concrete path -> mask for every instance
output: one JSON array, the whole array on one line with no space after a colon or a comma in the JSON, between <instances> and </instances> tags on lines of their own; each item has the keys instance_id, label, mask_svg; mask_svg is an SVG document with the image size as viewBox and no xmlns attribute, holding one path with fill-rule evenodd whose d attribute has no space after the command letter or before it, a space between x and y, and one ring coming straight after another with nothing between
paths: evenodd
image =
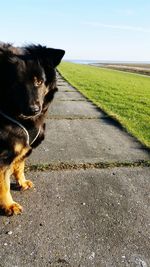
<instances>
[{"instance_id":1,"label":"concrete path","mask_svg":"<svg viewBox=\"0 0 150 267\"><path fill-rule=\"evenodd\" d=\"M7 217L0 215L0 267L35 267L47 266L56 267L129 267L150 267L150 223L149 196L150 188L149 184L150 176L150 169L146 167L150 154L133 138L122 129L105 114L98 109L78 92L59 77L58 82L59 91L49 110L47 121L47 133L46 138L42 145L34 151L28 162L28 169L26 176L34 181L35 187L32 191L18 192L12 185L12 193L14 197L24 208L24 213L20 216Z\"/></svg>"}]
</instances>

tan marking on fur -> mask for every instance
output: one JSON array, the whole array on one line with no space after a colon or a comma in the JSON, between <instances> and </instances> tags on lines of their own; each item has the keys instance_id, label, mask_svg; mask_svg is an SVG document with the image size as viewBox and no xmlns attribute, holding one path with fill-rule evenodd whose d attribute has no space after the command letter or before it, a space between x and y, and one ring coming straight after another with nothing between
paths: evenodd
<instances>
[{"instance_id":1,"label":"tan marking on fur","mask_svg":"<svg viewBox=\"0 0 150 267\"><path fill-rule=\"evenodd\" d=\"M30 147L24 147L22 146L21 148L20 144L16 144L15 147L15 151L19 151L20 148L20 152L19 154L14 160L11 166L12 173L13 173L18 183L21 187L22 190L27 190L25 189L31 188L33 187L33 183L29 180L26 180L25 177L24 173L25 159L23 158L28 151L29 151Z\"/></svg>"},{"instance_id":2,"label":"tan marking on fur","mask_svg":"<svg viewBox=\"0 0 150 267\"><path fill-rule=\"evenodd\" d=\"M14 152L15 151L17 155L13 162L15 162L19 160L24 157L29 150L30 150L30 146L23 147L25 146L21 145L23 144L17 143L14 148Z\"/></svg>"},{"instance_id":3,"label":"tan marking on fur","mask_svg":"<svg viewBox=\"0 0 150 267\"><path fill-rule=\"evenodd\" d=\"M10 192L10 176L11 172L10 168L6 168L4 167L0 169L0 207L5 210L6 215L11 216L9 215L18 214L22 212L22 208L18 203L14 202Z\"/></svg>"},{"instance_id":4,"label":"tan marking on fur","mask_svg":"<svg viewBox=\"0 0 150 267\"><path fill-rule=\"evenodd\" d=\"M45 95L49 92L49 88L47 87L46 86Z\"/></svg>"},{"instance_id":5,"label":"tan marking on fur","mask_svg":"<svg viewBox=\"0 0 150 267\"><path fill-rule=\"evenodd\" d=\"M14 149L14 150L16 153L20 153L22 151L23 147L23 145L19 143L16 143Z\"/></svg>"},{"instance_id":6,"label":"tan marking on fur","mask_svg":"<svg viewBox=\"0 0 150 267\"><path fill-rule=\"evenodd\" d=\"M33 187L33 183L29 180L27 180L25 179L24 170L25 164L25 160L17 160L19 161L15 161L12 166L13 170L13 173L16 179L16 180L21 188L22 190L26 190Z\"/></svg>"},{"instance_id":7,"label":"tan marking on fur","mask_svg":"<svg viewBox=\"0 0 150 267\"><path fill-rule=\"evenodd\" d=\"M14 148L14 149L17 154L16 158L14 160L10 166L6 167L1 167L0 170L0 208L4 209L5 213L9 216L15 214L20 214L23 210L21 206L13 200L13 199L10 192L10 177L13 172L16 178L16 179L22 188L24 190L25 190L33 186L32 182L28 180L25 179L24 172L24 158L25 154L29 151L30 147L23 147L23 145L19 143L17 143Z\"/></svg>"}]
</instances>

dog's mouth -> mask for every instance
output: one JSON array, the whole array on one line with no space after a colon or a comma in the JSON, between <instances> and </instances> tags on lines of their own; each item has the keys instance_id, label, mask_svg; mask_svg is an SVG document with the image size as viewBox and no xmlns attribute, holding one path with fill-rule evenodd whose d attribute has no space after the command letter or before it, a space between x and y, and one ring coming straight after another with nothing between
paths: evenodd
<instances>
[{"instance_id":1,"label":"dog's mouth","mask_svg":"<svg viewBox=\"0 0 150 267\"><path fill-rule=\"evenodd\" d=\"M34 115L28 115L20 114L20 116L19 117L23 119L30 119L38 117L41 113L40 111L38 114Z\"/></svg>"},{"instance_id":2,"label":"dog's mouth","mask_svg":"<svg viewBox=\"0 0 150 267\"><path fill-rule=\"evenodd\" d=\"M25 112L21 113L19 117L25 119L35 118L39 116L41 113L42 109L40 108L34 110L30 108L27 112Z\"/></svg>"}]
</instances>

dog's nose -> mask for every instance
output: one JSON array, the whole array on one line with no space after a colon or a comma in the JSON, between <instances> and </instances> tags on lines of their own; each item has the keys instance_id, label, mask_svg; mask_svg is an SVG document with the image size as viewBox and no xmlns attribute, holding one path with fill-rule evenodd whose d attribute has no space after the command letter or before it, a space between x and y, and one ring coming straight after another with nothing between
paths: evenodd
<instances>
[{"instance_id":1,"label":"dog's nose","mask_svg":"<svg viewBox=\"0 0 150 267\"><path fill-rule=\"evenodd\" d=\"M40 109L40 107L39 106L35 104L36 105L32 105L31 104L30 109L32 113L32 114L36 114L39 113Z\"/></svg>"}]
</instances>

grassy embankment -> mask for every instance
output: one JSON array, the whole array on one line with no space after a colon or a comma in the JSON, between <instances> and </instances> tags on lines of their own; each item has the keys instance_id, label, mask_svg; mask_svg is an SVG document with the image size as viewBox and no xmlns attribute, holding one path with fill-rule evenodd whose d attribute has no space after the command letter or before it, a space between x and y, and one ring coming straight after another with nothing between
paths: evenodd
<instances>
[{"instance_id":1,"label":"grassy embankment","mask_svg":"<svg viewBox=\"0 0 150 267\"><path fill-rule=\"evenodd\" d=\"M126 73L121 72L112 70L99 68L85 65L74 64L72 63L64 62L59 66L59 70L63 77L67 80L82 93L91 100L99 107L112 117L121 123L126 129L146 146L150 148L150 78L134 74Z\"/></svg>"}]
</instances>

